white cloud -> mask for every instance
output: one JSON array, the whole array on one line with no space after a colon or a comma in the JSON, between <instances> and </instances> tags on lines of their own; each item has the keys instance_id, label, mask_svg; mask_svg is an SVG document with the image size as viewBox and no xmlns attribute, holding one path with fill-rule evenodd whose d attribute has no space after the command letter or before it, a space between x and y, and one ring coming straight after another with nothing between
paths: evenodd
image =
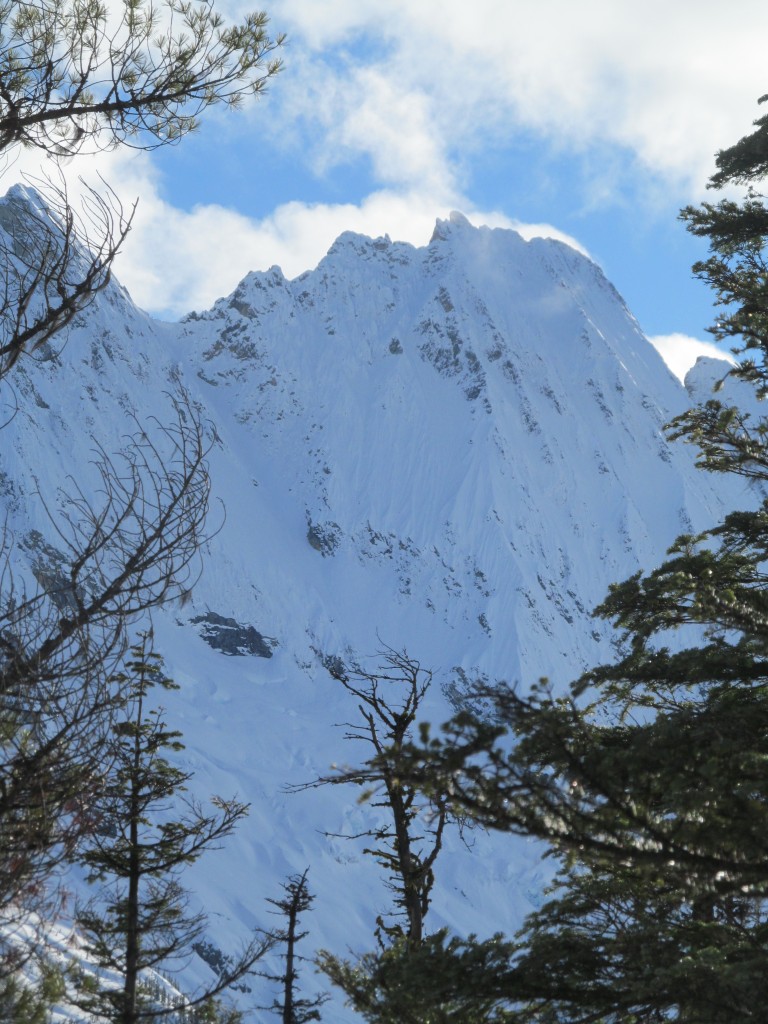
<instances>
[{"instance_id":1,"label":"white cloud","mask_svg":"<svg viewBox=\"0 0 768 1024\"><path fill-rule=\"evenodd\" d=\"M709 0L698 3L695 18L687 5L650 0L643 4L618 4L613 0L553 0L533 5L525 0L475 0L470 10L462 0L324 0L277 0L275 20L287 25L294 49L315 56L303 66L310 77L298 76L295 88L306 95L308 119L327 93L346 101L336 105L337 127L327 135L328 154L340 158L339 144L367 148L374 163L386 167L394 132L399 153L447 152L455 164L464 149L508 143L523 126L576 153L601 142L625 148L641 165L673 181L682 190L697 193L713 168L713 152L749 129L757 98L765 90L763 52L768 29L768 9L761 0L742 0L737 17L723 18L722 6ZM361 133L355 129L367 124L387 129Z\"/></svg>"},{"instance_id":2,"label":"white cloud","mask_svg":"<svg viewBox=\"0 0 768 1024\"><path fill-rule=\"evenodd\" d=\"M729 353L712 343L703 341L680 333L655 336L648 338L665 361L670 370L683 382L686 374L700 356L725 360L731 363L736 363Z\"/></svg>"},{"instance_id":3,"label":"white cloud","mask_svg":"<svg viewBox=\"0 0 768 1024\"><path fill-rule=\"evenodd\" d=\"M404 94L381 68L359 68L353 72L345 106L332 110L326 137L326 157L330 162L340 146L348 151L371 155L376 181L388 186L418 187L425 193L443 197L456 190L454 176L440 133L435 130L435 115L430 98L420 89Z\"/></svg>"},{"instance_id":4,"label":"white cloud","mask_svg":"<svg viewBox=\"0 0 768 1024\"><path fill-rule=\"evenodd\" d=\"M342 231L353 231L374 237L384 235L419 246L428 244L437 218L446 218L453 208L462 211L474 225L511 228L528 238L540 236L557 238L584 252L577 240L548 224L525 224L494 210L479 210L447 182L424 175L423 183L416 178L410 185L376 190L357 203L315 204L296 201L279 206L266 217L257 220L220 204L198 204L190 210L181 210L164 197L170 191L152 161L151 154L119 148L110 152L75 159L62 166L74 204L83 190L80 175L93 185L100 174L127 206L140 197L131 232L115 263L115 274L141 308L158 315L174 319L194 309L203 309L233 290L246 273L279 265L289 278L315 267ZM21 152L2 181L4 188L24 174L35 176L57 167L34 151Z\"/></svg>"},{"instance_id":5,"label":"white cloud","mask_svg":"<svg viewBox=\"0 0 768 1024\"><path fill-rule=\"evenodd\" d=\"M215 299L232 291L247 272L279 265L289 278L315 267L336 238L346 229L375 236L388 233L401 240L427 242L435 220L420 196L377 191L359 205L349 204L328 205L293 202L279 206L269 217L257 221L217 205L197 206L187 213L173 208L154 195L150 203L143 201L135 229L116 272L141 307L172 316L209 306Z\"/></svg>"},{"instance_id":6,"label":"white cloud","mask_svg":"<svg viewBox=\"0 0 768 1024\"><path fill-rule=\"evenodd\" d=\"M315 267L342 231L353 231L373 237L388 234L395 240L426 246L433 231L436 217L446 217L456 204L436 204L432 196L413 191L379 190L359 204L308 204L295 201L281 206L259 221L220 206L200 205L187 212L171 207L147 181L132 232L115 270L140 307L172 317L210 306L214 300L232 291L247 272L279 265L289 279ZM493 211L477 211L464 203L464 212L473 223L517 229L524 237L555 237L584 251L573 238L546 224L526 225Z\"/></svg>"},{"instance_id":7,"label":"white cloud","mask_svg":"<svg viewBox=\"0 0 768 1024\"><path fill-rule=\"evenodd\" d=\"M755 99L763 90L763 43L768 34L768 9L762 0L741 0L738 18L723 18L721 4L700 0L693 19L686 6L651 0L642 5L617 4L614 0L548 0L534 5L524 0L476 0L470 8L458 0L279 0L270 5L274 30L288 29L287 69L253 119L270 145L283 135L319 173L347 160L369 160L369 194L352 204L318 205L290 202L259 221L219 205L182 210L173 205L172 184L159 180L150 155L118 152L72 162L68 176L101 170L122 198L142 197L134 229L116 271L143 307L173 315L208 303L232 289L247 271L279 263L290 277L315 265L342 229L426 243L436 217L458 208L474 220L557 236L555 228L519 226L502 214L475 210L466 171L486 148L507 146L521 129L534 132L566 152L585 153L593 146L617 146L674 188L695 194L712 168L712 152L749 129ZM591 155L587 200L603 204L615 191L624 166ZM222 7L235 15L248 7L246 0L224 0Z\"/></svg>"},{"instance_id":8,"label":"white cloud","mask_svg":"<svg viewBox=\"0 0 768 1024\"><path fill-rule=\"evenodd\" d=\"M492 214L479 214L479 220L477 216L469 218L476 224L486 224L492 227L509 227L518 232L524 239L528 240L537 237L554 239L565 243L584 255L591 259L589 251L574 237L546 223L526 223Z\"/></svg>"}]
</instances>

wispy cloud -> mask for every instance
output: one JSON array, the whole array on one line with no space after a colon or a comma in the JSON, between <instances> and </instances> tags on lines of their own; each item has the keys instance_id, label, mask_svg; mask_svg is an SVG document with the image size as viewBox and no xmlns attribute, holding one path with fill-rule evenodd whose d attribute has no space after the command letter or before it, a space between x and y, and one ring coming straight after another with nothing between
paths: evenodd
<instances>
[{"instance_id":1,"label":"wispy cloud","mask_svg":"<svg viewBox=\"0 0 768 1024\"><path fill-rule=\"evenodd\" d=\"M161 198L150 177L137 181L124 173L118 176L123 190L143 193L134 226L120 260L119 275L141 307L172 318L210 305L217 298L232 291L247 270L266 270L277 264L289 279L316 266L342 231L353 231L374 237L389 234L392 239L425 246L433 231L436 217L447 217L453 204L438 204L434 195L415 191L378 190L358 204L310 204L294 201L280 206L260 221L217 205L200 205L189 211L179 210ZM548 224L525 225L494 211L479 211L466 204L463 210L473 223L517 229L526 239L535 236L555 237L579 248L577 241Z\"/></svg>"},{"instance_id":2,"label":"wispy cloud","mask_svg":"<svg viewBox=\"0 0 768 1024\"><path fill-rule=\"evenodd\" d=\"M585 205L610 203L634 166L636 193L671 190L684 201L701 193L716 148L748 130L756 98L764 89L764 41L768 36L768 9L762 1L742 0L738 17L723 18L721 5L701 0L692 19L686 6L651 0L642 5L617 4L614 0L554 0L533 4L519 0L477 0L468 8L463 0L279 0L269 5L275 30L289 30L286 73L275 82L269 96L238 122L253 151L254 178L259 179L258 147L289 146L296 159L322 176L344 162L365 164L365 186L355 203L313 204L296 199L257 219L222 204L180 209L149 155L119 152L73 162L65 173L90 177L99 169L124 198L142 197L134 229L116 270L141 306L173 316L230 291L247 271L279 263L290 277L316 264L341 230L350 229L425 244L436 218L458 208L476 222L519 226L503 214L485 210L473 196L471 169L488 150L510 146L522 130L573 156L574 175L581 174ZM250 5L243 0L223 0L223 8L235 14ZM552 226L523 227L523 233L559 234ZM26 155L19 166L32 166L34 159Z\"/></svg>"},{"instance_id":3,"label":"wispy cloud","mask_svg":"<svg viewBox=\"0 0 768 1024\"><path fill-rule=\"evenodd\" d=\"M670 370L683 382L688 371L701 356L723 360L735 364L733 357L725 350L710 342L706 342L680 333L650 337L649 339L665 361Z\"/></svg>"},{"instance_id":4,"label":"wispy cloud","mask_svg":"<svg viewBox=\"0 0 768 1024\"><path fill-rule=\"evenodd\" d=\"M361 88L375 81L376 90L364 93L363 106L387 120L400 109L422 110L428 117L407 117L401 127L404 135L422 134L422 147L457 156L462 148L503 143L523 126L551 139L553 144L578 151L600 142L624 147L645 169L674 179L681 188L698 192L711 169L713 152L737 132L747 130L756 98L764 92L763 53L768 24L766 5L745 0L736 18L723 18L721 5L705 0L698 5L694 19L686 7L653 0L641 5L617 4L612 0L552 0L534 5L520 0L475 0L470 9L460 0L366 0L356 4L346 0L278 0L274 16L288 26L294 47L315 56L308 99L324 94L316 75L324 65L332 94L346 93L348 102L337 111L345 123L356 121ZM388 134L373 132L363 138L376 162L389 144ZM346 132L342 123L327 141L334 148ZM362 77L355 58L356 51L367 70ZM352 130L356 148L362 139Z\"/></svg>"}]
</instances>

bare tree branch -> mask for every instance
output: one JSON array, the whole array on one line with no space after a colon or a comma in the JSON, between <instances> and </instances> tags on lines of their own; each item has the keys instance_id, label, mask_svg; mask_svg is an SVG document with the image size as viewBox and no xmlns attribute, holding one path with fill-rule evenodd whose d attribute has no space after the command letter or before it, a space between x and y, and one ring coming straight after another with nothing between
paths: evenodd
<instances>
[{"instance_id":1,"label":"bare tree branch","mask_svg":"<svg viewBox=\"0 0 768 1024\"><path fill-rule=\"evenodd\" d=\"M406 653L385 646L380 653L381 660L375 671L346 668L334 659L325 659L328 670L358 702L359 722L347 724L346 739L361 741L373 748L373 752L359 769L350 768L293 788L294 792L326 785L351 784L369 787L372 806L386 808L387 820L350 838L371 838L375 845L365 850L386 870L388 888L392 891L397 914L405 917L407 927L386 925L380 916L377 920L380 933L404 937L409 946L417 947L423 939L423 929L434 881L433 867L441 850L445 828L451 818L449 801L436 790L425 796L407 781L401 771L401 755L411 742L411 732L421 705L432 681L432 674Z\"/></svg>"},{"instance_id":2,"label":"bare tree branch","mask_svg":"<svg viewBox=\"0 0 768 1024\"><path fill-rule=\"evenodd\" d=\"M100 785L104 740L122 696L115 669L126 648L128 627L157 605L185 598L200 573L200 551L211 535L206 526L210 488L206 458L211 443L207 427L184 393L172 399L176 420L171 426L156 425L154 441L139 426L116 457L96 446L94 463L101 482L99 504L89 499L76 481L60 497L58 511L49 510L57 547L34 535L25 539L37 585L31 592L13 579L13 538L6 534L0 554L4 567L0 573L0 914L12 914L39 898L41 882L71 852L80 836L90 828L89 801Z\"/></svg>"},{"instance_id":3,"label":"bare tree branch","mask_svg":"<svg viewBox=\"0 0 768 1024\"><path fill-rule=\"evenodd\" d=\"M238 25L226 26L210 2L194 3L189 0L167 0L158 6L145 0L128 0L118 21L111 20L109 6L95 0L16 0L0 5L0 151L16 144L37 147L55 155L70 155L85 149L101 149L123 144L148 149L177 141L197 126L200 113L213 104L237 105L243 97L263 92L269 80L280 70L280 60L273 55L284 39L268 35L268 18L264 12L250 14Z\"/></svg>"},{"instance_id":4,"label":"bare tree branch","mask_svg":"<svg viewBox=\"0 0 768 1024\"><path fill-rule=\"evenodd\" d=\"M110 281L112 264L130 229L136 205L126 214L114 193L106 186L100 191L85 185L80 215L71 206L63 175L56 179L28 179L34 190L17 188L0 206L0 379L12 368L22 353L34 351L59 335Z\"/></svg>"}]
</instances>

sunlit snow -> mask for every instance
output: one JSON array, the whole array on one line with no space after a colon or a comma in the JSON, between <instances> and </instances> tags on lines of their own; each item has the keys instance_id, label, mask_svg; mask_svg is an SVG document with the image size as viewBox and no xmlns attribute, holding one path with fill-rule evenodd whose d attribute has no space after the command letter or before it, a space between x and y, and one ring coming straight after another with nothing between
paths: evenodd
<instances>
[{"instance_id":1,"label":"sunlit snow","mask_svg":"<svg viewBox=\"0 0 768 1024\"><path fill-rule=\"evenodd\" d=\"M527 684L547 675L561 688L590 664L613 656L612 631L589 614L612 582L659 561L677 533L704 528L746 496L693 469L693 453L664 439L663 424L690 401L598 267L562 243L480 228L457 216L439 223L426 248L344 233L315 270L289 282L277 268L248 276L231 296L180 324L159 324L140 313L115 283L81 317L58 356L28 358L16 371L4 399L19 409L1 433L0 476L3 508L18 539L39 528L56 545L39 496L55 506L57 489L70 475L87 483L92 437L112 451L134 426L169 417L168 393L182 383L205 410L217 437L211 456L215 522L223 521L205 556L205 573L188 606L168 608L154 617L158 647L181 690L167 697L169 719L185 734L184 767L194 771L195 793L237 795L251 803L251 815L226 847L203 858L185 877L211 918L210 939L225 949L258 925L272 924L264 898L279 895L282 880L307 868L315 901L306 953L319 946L338 952L370 950L376 914L388 910L388 894L362 843L323 835L360 832L372 811L339 786L292 795L285 788L327 773L331 763L353 763L365 752L344 741L340 724L356 717L355 705L320 665L320 656L374 655L382 644L405 649L436 673L426 717L436 723L451 714L450 696L477 675ZM538 845L472 832L468 847L453 835L441 860L429 924L481 935L513 931L539 899L547 872ZM211 614L254 628L273 656L229 656L209 646L192 619ZM255 979L243 1007L272 1001L268 983ZM194 957L181 980L190 984L208 969ZM336 1007L326 1017L343 1024L357 1018ZM323 984L308 968L301 981L310 990Z\"/></svg>"}]
</instances>

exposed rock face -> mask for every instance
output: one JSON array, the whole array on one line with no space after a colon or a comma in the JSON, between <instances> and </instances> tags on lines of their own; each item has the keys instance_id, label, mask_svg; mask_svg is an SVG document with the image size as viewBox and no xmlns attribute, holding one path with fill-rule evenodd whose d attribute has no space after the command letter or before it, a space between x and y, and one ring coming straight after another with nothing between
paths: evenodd
<instances>
[{"instance_id":1,"label":"exposed rock face","mask_svg":"<svg viewBox=\"0 0 768 1024\"><path fill-rule=\"evenodd\" d=\"M169 419L167 392L183 385L211 424L212 537L185 622L174 607L154 614L156 643L180 689L166 696L169 720L183 730L191 797L236 793L251 805L251 816L225 848L193 870L195 887L212 918L211 944L226 954L260 917L261 899L311 863L317 900L310 941L336 951L371 948L375 916L389 905L375 865L340 834L361 834L375 811L339 787L290 797L285 787L327 774L331 763L354 763L361 755L334 725L352 721L357 710L323 667L364 661L384 645L406 650L436 674L424 717L436 724L462 703L472 679L526 683L545 675L562 687L589 665L613 657L615 634L590 614L612 582L659 561L677 533L700 531L752 498L694 469L692 451L666 442L663 427L689 400L596 265L561 243L473 227L458 216L439 224L425 248L345 233L316 269L290 282L277 269L248 275L230 296L179 324L154 323L113 283L78 320L60 357L20 363L13 382L18 409L0 433L0 517L12 542L19 589L60 581L62 612L67 612L65 541L53 531L47 510L67 528L59 506L68 476L97 500L100 483L91 461L94 439L109 453L119 450L126 434ZM486 936L497 930L511 934L540 895L546 876L537 847L478 833L471 851L449 836L433 901L434 924ZM352 1012L335 1006L333 1020L351 1024Z\"/></svg>"},{"instance_id":2,"label":"exposed rock face","mask_svg":"<svg viewBox=\"0 0 768 1024\"><path fill-rule=\"evenodd\" d=\"M252 655L264 658L272 658L273 650L277 645L276 641L266 638L251 625L238 623L235 619L225 617L213 612L209 612L204 615L194 617L190 620L193 625L199 626L200 635L212 648L230 656L241 656Z\"/></svg>"}]
</instances>

